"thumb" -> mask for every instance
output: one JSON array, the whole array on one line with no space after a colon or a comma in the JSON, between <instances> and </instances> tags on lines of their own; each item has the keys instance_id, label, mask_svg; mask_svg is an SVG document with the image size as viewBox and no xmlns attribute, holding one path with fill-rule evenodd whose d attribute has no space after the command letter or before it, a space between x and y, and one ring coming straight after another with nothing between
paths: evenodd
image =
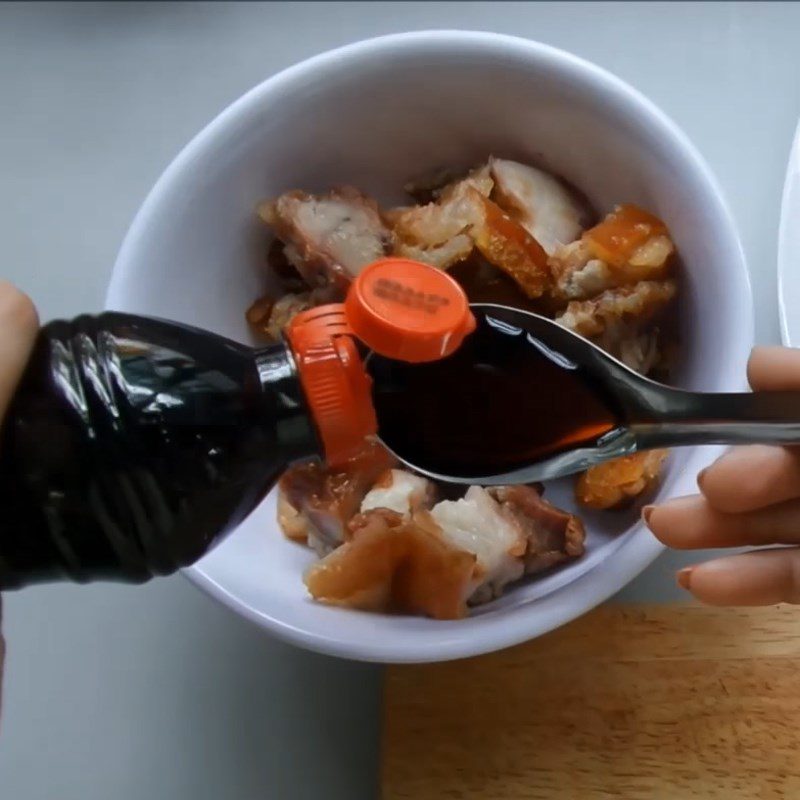
<instances>
[{"instance_id":1,"label":"thumb","mask_svg":"<svg viewBox=\"0 0 800 800\"><path fill-rule=\"evenodd\" d=\"M38 316L35 308L29 297L8 282L0 281L0 420L5 413L30 355L39 327Z\"/></svg>"},{"instance_id":2,"label":"thumb","mask_svg":"<svg viewBox=\"0 0 800 800\"><path fill-rule=\"evenodd\" d=\"M30 298L8 282L0 281L0 422L4 415L18 383L21 377L35 341L39 325L37 313ZM5 641L0 633L0 692L2 688L2 680L5 651Z\"/></svg>"}]
</instances>

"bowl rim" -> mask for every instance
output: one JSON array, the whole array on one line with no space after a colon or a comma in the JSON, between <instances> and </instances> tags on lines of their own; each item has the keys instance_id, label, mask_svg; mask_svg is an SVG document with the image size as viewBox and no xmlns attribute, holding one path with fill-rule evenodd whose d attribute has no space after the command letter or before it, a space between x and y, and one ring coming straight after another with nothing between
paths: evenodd
<instances>
[{"instance_id":1,"label":"bowl rim","mask_svg":"<svg viewBox=\"0 0 800 800\"><path fill-rule=\"evenodd\" d=\"M146 197L129 228L115 262L105 302L106 308L124 307L125 287L135 273L135 253L153 218L161 214L160 205L172 182L195 162L229 124L268 101L271 94L311 74L349 62L367 61L394 52L426 50L437 52L458 48L479 56L492 54L551 65L599 94L611 97L658 129L658 136L668 141L707 192L717 226L732 260L731 270L739 296L740 314L730 346L744 360L752 344L754 327L751 285L745 257L733 217L717 180L690 138L652 101L613 73L579 56L538 41L493 32L444 29L391 34L357 41L307 58L270 76L230 104L188 142L163 172ZM230 609L285 641L330 655L365 661L400 663L444 661L491 652L529 640L569 622L608 599L645 569L665 548L639 523L630 529L612 555L565 586L535 600L462 621L463 634L440 639L433 644L417 644L404 636L399 642L375 638L365 643L297 627L251 606L215 581L199 564L183 569L183 574L198 587ZM720 447L705 448L709 461L724 449Z\"/></svg>"}]
</instances>

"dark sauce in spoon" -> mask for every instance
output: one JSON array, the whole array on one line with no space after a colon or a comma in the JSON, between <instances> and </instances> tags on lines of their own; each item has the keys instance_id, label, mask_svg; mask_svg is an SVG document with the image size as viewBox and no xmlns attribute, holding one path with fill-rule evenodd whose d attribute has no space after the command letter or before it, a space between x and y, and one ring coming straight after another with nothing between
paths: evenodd
<instances>
[{"instance_id":1,"label":"dark sauce in spoon","mask_svg":"<svg viewBox=\"0 0 800 800\"><path fill-rule=\"evenodd\" d=\"M622 418L604 389L584 368L556 352L529 333L478 310L478 326L454 355L433 363L411 364L372 355L367 364L374 381L373 398L378 420L378 434L385 444L405 461L425 471L462 478L507 473L574 447L594 445L600 437L619 427Z\"/></svg>"}]
</instances>

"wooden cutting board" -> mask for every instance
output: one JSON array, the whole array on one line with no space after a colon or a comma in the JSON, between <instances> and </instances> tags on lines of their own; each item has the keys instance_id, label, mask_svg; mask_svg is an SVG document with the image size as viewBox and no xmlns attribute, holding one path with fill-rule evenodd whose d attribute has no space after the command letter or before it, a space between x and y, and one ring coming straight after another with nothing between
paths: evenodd
<instances>
[{"instance_id":1,"label":"wooden cutting board","mask_svg":"<svg viewBox=\"0 0 800 800\"><path fill-rule=\"evenodd\" d=\"M382 774L382 800L608 800L800 800L800 607L735 610L682 606L608 605L545 637L501 653L458 662L388 669L386 684Z\"/></svg>"}]
</instances>

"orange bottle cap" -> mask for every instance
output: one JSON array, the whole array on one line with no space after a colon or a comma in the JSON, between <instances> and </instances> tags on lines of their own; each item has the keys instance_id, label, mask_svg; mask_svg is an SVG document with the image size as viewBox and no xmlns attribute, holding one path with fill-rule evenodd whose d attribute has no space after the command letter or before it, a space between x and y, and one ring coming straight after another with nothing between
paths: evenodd
<instances>
[{"instance_id":1,"label":"orange bottle cap","mask_svg":"<svg viewBox=\"0 0 800 800\"><path fill-rule=\"evenodd\" d=\"M457 282L444 271L417 261L398 258L385 258L364 268L351 286L344 304L347 322L355 335L370 349L383 356L414 363L438 360L452 354L476 326L465 292Z\"/></svg>"}]
</instances>

